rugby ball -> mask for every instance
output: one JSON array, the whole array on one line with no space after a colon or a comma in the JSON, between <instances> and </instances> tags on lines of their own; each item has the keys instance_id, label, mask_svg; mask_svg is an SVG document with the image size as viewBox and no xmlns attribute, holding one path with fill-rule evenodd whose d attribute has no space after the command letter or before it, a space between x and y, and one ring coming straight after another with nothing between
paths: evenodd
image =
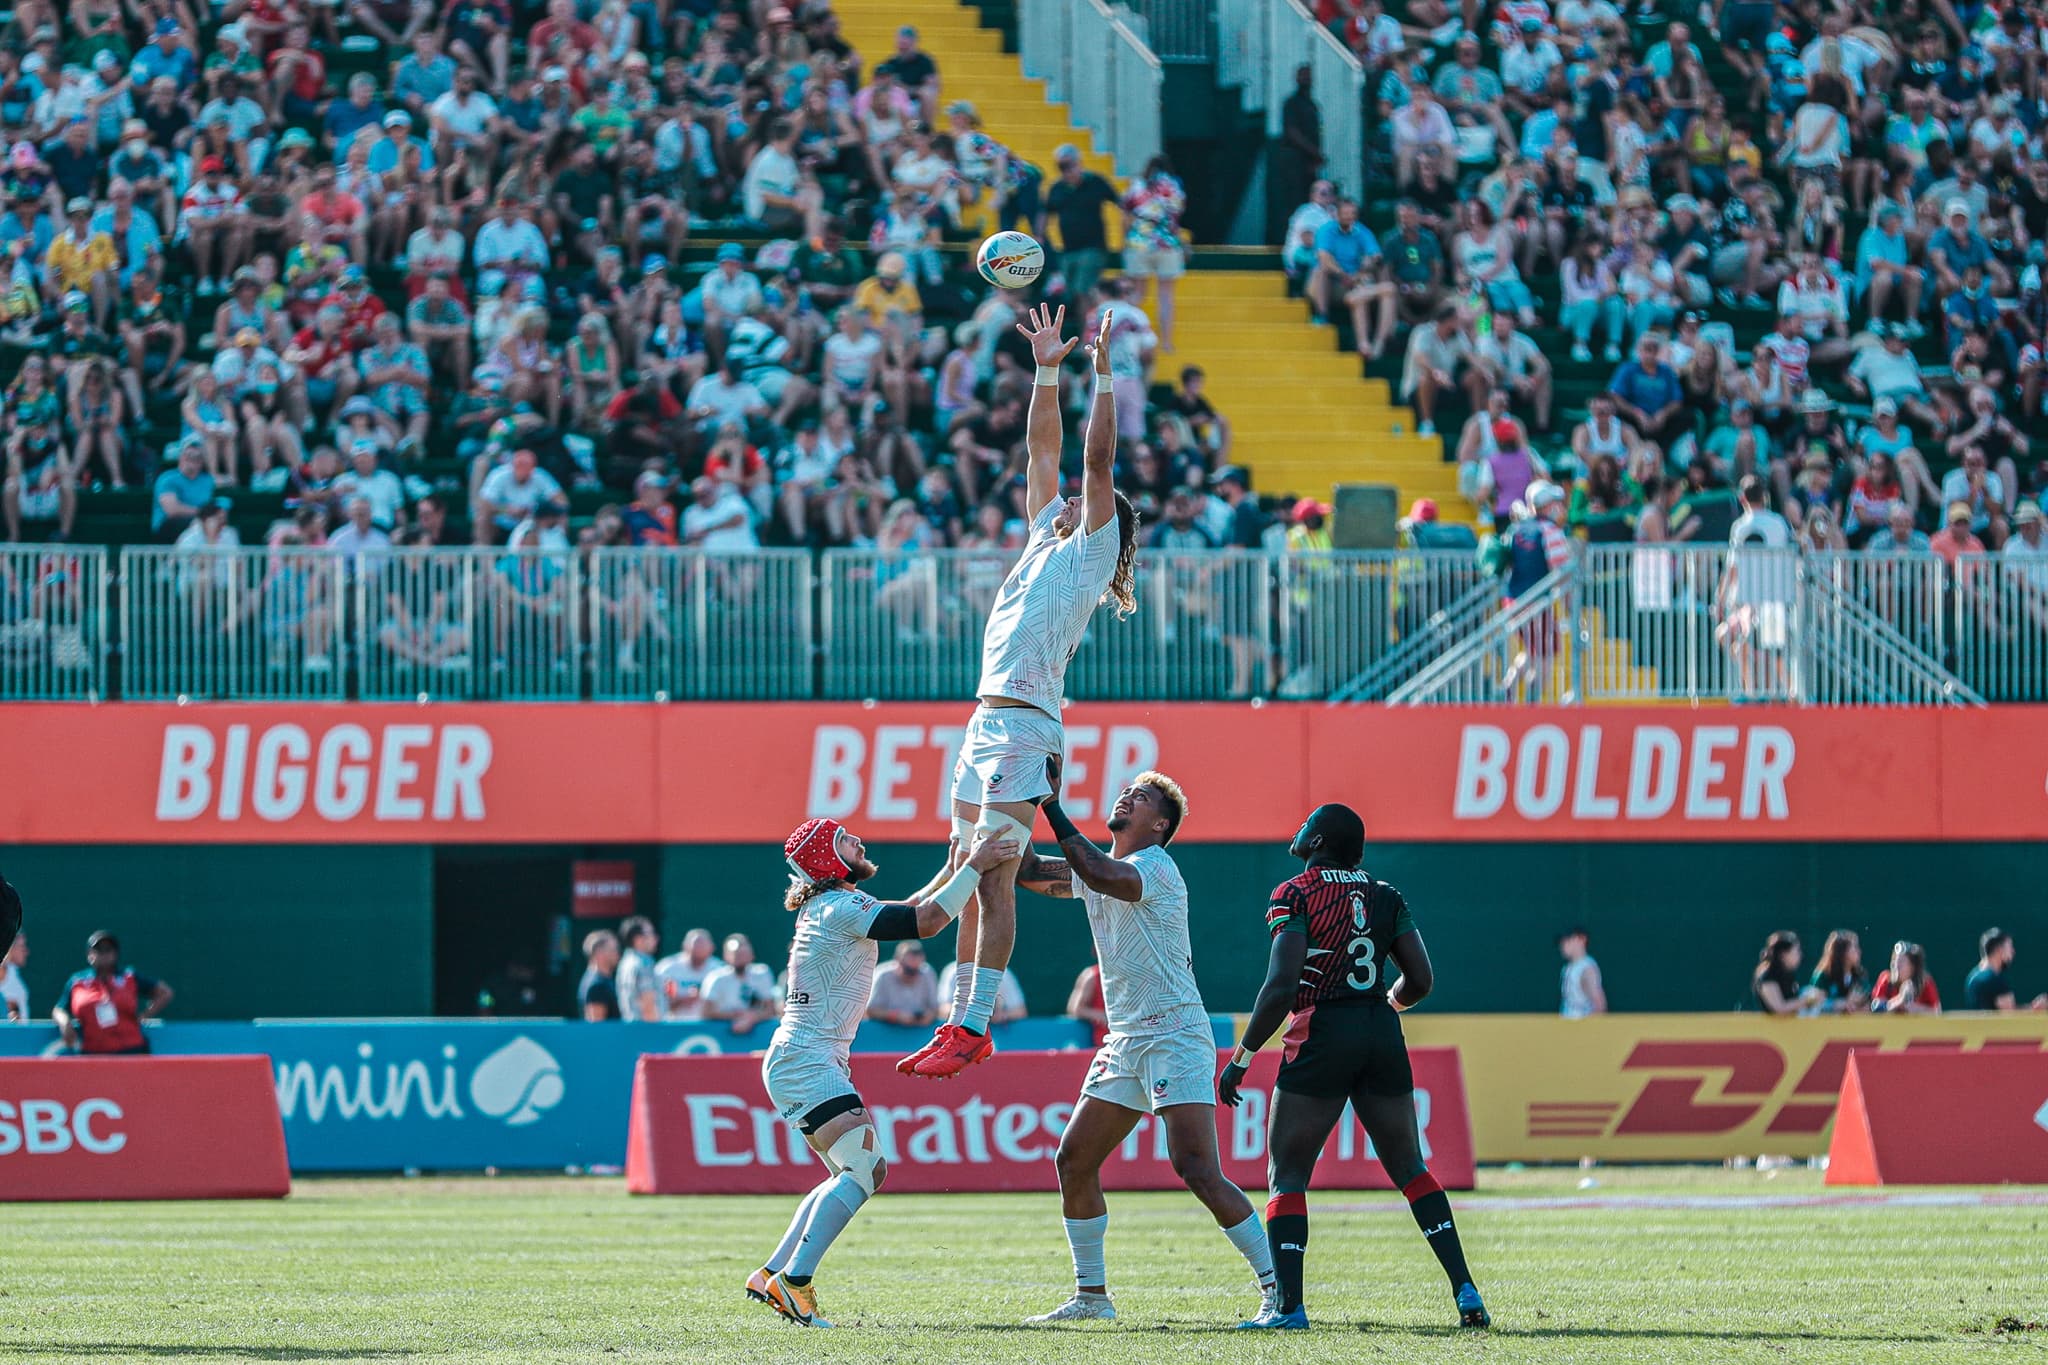
<instances>
[{"instance_id":1,"label":"rugby ball","mask_svg":"<svg viewBox=\"0 0 2048 1365\"><path fill-rule=\"evenodd\" d=\"M977 270L986 281L1000 288L1017 289L1028 287L1039 278L1045 267L1045 253L1040 243L1027 234L1014 231L1003 231L988 237L982 244L977 255Z\"/></svg>"}]
</instances>

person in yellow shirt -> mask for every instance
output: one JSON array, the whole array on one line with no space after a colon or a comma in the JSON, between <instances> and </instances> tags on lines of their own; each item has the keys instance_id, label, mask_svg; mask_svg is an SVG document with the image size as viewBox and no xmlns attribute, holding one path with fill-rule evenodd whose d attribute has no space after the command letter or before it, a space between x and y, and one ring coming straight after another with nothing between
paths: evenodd
<instances>
[{"instance_id":1,"label":"person in yellow shirt","mask_svg":"<svg viewBox=\"0 0 2048 1365\"><path fill-rule=\"evenodd\" d=\"M851 302L854 307L867 313L873 324L883 327L892 313L902 315L915 324L922 312L921 298L915 285L906 278L906 260L900 252L884 253L877 263L875 275L863 281L856 287Z\"/></svg>"},{"instance_id":2,"label":"person in yellow shirt","mask_svg":"<svg viewBox=\"0 0 2048 1365\"><path fill-rule=\"evenodd\" d=\"M74 290L90 296L97 325L103 326L112 297L112 285L119 263L115 246L109 234L90 230L93 202L84 196L71 199L67 206L67 227L52 240L44 261L45 288L54 299Z\"/></svg>"}]
</instances>

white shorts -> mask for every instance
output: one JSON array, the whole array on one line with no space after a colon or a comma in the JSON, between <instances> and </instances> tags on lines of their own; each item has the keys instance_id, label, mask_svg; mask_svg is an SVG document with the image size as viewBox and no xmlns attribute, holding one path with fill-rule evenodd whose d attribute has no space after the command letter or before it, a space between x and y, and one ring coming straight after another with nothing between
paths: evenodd
<instances>
[{"instance_id":1,"label":"white shorts","mask_svg":"<svg viewBox=\"0 0 2048 1365\"><path fill-rule=\"evenodd\" d=\"M1001 802L1030 802L1053 794L1046 768L1047 760L1062 753L1064 741L1062 722L1034 706L994 707L978 706L964 736L953 776L952 793L954 799L978 806Z\"/></svg>"},{"instance_id":2,"label":"white shorts","mask_svg":"<svg viewBox=\"0 0 2048 1365\"><path fill-rule=\"evenodd\" d=\"M1131 245L1127 245L1123 252L1124 272L1128 275L1141 278L1177 279L1185 272L1185 254L1180 249Z\"/></svg>"},{"instance_id":3,"label":"white shorts","mask_svg":"<svg viewBox=\"0 0 2048 1365\"><path fill-rule=\"evenodd\" d=\"M20 517L26 521L36 522L57 520L61 512L62 498L62 486L58 485L43 489L33 489L25 487L20 491L18 500Z\"/></svg>"},{"instance_id":4,"label":"white shorts","mask_svg":"<svg viewBox=\"0 0 2048 1365\"><path fill-rule=\"evenodd\" d=\"M764 1086L781 1119L801 1133L803 1117L824 1103L844 1096L857 1095L846 1059L816 1046L799 1042L785 1043L779 1039L771 1043L764 1058L762 1070Z\"/></svg>"},{"instance_id":5,"label":"white shorts","mask_svg":"<svg viewBox=\"0 0 2048 1365\"><path fill-rule=\"evenodd\" d=\"M1155 1112L1175 1104L1216 1104L1217 1051L1207 1019L1165 1034L1136 1036L1111 1033L1093 1058L1081 1095L1142 1113Z\"/></svg>"}]
</instances>

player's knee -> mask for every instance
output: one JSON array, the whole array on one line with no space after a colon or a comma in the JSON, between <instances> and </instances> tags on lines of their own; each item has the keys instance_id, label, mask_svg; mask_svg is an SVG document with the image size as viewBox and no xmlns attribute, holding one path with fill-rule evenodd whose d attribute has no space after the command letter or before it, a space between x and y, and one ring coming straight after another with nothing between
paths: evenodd
<instances>
[{"instance_id":1,"label":"player's knee","mask_svg":"<svg viewBox=\"0 0 2048 1365\"><path fill-rule=\"evenodd\" d=\"M871 1174L871 1188L870 1193L879 1192L884 1186L888 1172L887 1160L878 1154L873 1163Z\"/></svg>"},{"instance_id":2,"label":"player's knee","mask_svg":"<svg viewBox=\"0 0 2048 1365\"><path fill-rule=\"evenodd\" d=\"M1200 1196L1219 1190L1224 1181L1220 1168L1213 1154L1176 1152L1170 1155L1172 1171L1190 1191Z\"/></svg>"}]
</instances>

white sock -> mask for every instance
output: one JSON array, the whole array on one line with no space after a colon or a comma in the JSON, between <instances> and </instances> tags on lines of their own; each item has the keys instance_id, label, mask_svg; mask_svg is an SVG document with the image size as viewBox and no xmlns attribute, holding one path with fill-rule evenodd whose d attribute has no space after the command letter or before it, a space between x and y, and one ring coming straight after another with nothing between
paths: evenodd
<instances>
[{"instance_id":1,"label":"white sock","mask_svg":"<svg viewBox=\"0 0 2048 1365\"><path fill-rule=\"evenodd\" d=\"M1062 1219L1073 1258L1077 1287L1088 1285L1106 1285L1104 1239L1108 1218L1106 1214L1090 1219Z\"/></svg>"},{"instance_id":2,"label":"white sock","mask_svg":"<svg viewBox=\"0 0 2048 1365\"><path fill-rule=\"evenodd\" d=\"M973 967L973 976L969 996L961 1023L963 1027L977 1034L987 1034L990 1028L990 1022L1004 974L1003 968Z\"/></svg>"},{"instance_id":3,"label":"white sock","mask_svg":"<svg viewBox=\"0 0 2048 1365\"><path fill-rule=\"evenodd\" d=\"M959 1025L965 1017L976 968L972 962L958 962L955 968L951 1005L946 1022L952 1025Z\"/></svg>"},{"instance_id":4,"label":"white sock","mask_svg":"<svg viewBox=\"0 0 2048 1365\"><path fill-rule=\"evenodd\" d=\"M836 1176L829 1177L808 1191L796 1209L791 1222L782 1239L762 1268L772 1272L782 1270L787 1264L801 1238L818 1199Z\"/></svg>"},{"instance_id":5,"label":"white sock","mask_svg":"<svg viewBox=\"0 0 2048 1365\"><path fill-rule=\"evenodd\" d=\"M810 1217L787 1268L788 1273L807 1277L813 1275L824 1254L869 1196L850 1175L842 1172L821 1188Z\"/></svg>"},{"instance_id":6,"label":"white sock","mask_svg":"<svg viewBox=\"0 0 2048 1365\"><path fill-rule=\"evenodd\" d=\"M1262 1290L1277 1282L1269 1243L1258 1215L1254 1212L1236 1225L1223 1229L1224 1234L1245 1259L1253 1270Z\"/></svg>"}]
</instances>

